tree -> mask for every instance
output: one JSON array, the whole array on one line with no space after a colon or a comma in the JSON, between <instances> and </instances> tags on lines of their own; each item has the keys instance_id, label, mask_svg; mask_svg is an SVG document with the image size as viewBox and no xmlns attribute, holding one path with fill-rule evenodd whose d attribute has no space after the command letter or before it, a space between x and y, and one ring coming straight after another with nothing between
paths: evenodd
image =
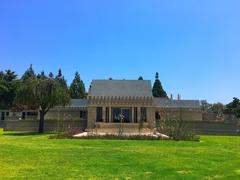
<instances>
[{"instance_id":1,"label":"tree","mask_svg":"<svg viewBox=\"0 0 240 180\"><path fill-rule=\"evenodd\" d=\"M139 80L143 80L143 77L141 76L137 79Z\"/></svg>"},{"instance_id":2,"label":"tree","mask_svg":"<svg viewBox=\"0 0 240 180\"><path fill-rule=\"evenodd\" d=\"M19 82L21 83L17 91L16 102L17 104L21 105L25 105L29 107L34 107L38 108L40 114L39 127L39 133L43 133L44 131L44 118L46 114L49 110L50 109L56 106L63 106L69 103L70 99L70 97L67 90L60 85L60 83L54 80L47 77L43 78L38 78L30 79L27 81L23 81Z\"/></svg>"},{"instance_id":3,"label":"tree","mask_svg":"<svg viewBox=\"0 0 240 180\"><path fill-rule=\"evenodd\" d=\"M212 104L209 108L210 112L216 113L218 118L222 118L224 113L225 106L221 103L214 103L216 104Z\"/></svg>"},{"instance_id":4,"label":"tree","mask_svg":"<svg viewBox=\"0 0 240 180\"><path fill-rule=\"evenodd\" d=\"M61 86L67 89L67 83L64 77L63 75L62 77L62 72L60 68L58 71L58 73L55 78L55 80L59 82Z\"/></svg>"},{"instance_id":5,"label":"tree","mask_svg":"<svg viewBox=\"0 0 240 180\"><path fill-rule=\"evenodd\" d=\"M73 81L70 86L70 94L71 98L75 99L82 98L86 97L85 86L83 82L80 77L79 73L77 71L73 80Z\"/></svg>"},{"instance_id":6,"label":"tree","mask_svg":"<svg viewBox=\"0 0 240 180\"><path fill-rule=\"evenodd\" d=\"M8 109L12 107L14 102L14 99L16 95L17 83L17 76L14 71L8 70L4 71L6 72L0 72L0 108L3 109Z\"/></svg>"},{"instance_id":7,"label":"tree","mask_svg":"<svg viewBox=\"0 0 240 180\"><path fill-rule=\"evenodd\" d=\"M49 74L49 78L54 79L54 75L51 71Z\"/></svg>"},{"instance_id":8,"label":"tree","mask_svg":"<svg viewBox=\"0 0 240 180\"><path fill-rule=\"evenodd\" d=\"M232 102L226 105L226 113L231 113L235 115L236 117L240 118L240 100L238 98L234 97Z\"/></svg>"},{"instance_id":9,"label":"tree","mask_svg":"<svg viewBox=\"0 0 240 180\"><path fill-rule=\"evenodd\" d=\"M32 67L32 64L30 64L30 66L25 72L21 78L22 80L26 80L30 78L32 79L36 77L36 75Z\"/></svg>"},{"instance_id":10,"label":"tree","mask_svg":"<svg viewBox=\"0 0 240 180\"><path fill-rule=\"evenodd\" d=\"M154 86L153 87L152 92L154 97L162 97L167 98L167 94L164 90L159 79L159 75L157 71L155 78Z\"/></svg>"}]
</instances>

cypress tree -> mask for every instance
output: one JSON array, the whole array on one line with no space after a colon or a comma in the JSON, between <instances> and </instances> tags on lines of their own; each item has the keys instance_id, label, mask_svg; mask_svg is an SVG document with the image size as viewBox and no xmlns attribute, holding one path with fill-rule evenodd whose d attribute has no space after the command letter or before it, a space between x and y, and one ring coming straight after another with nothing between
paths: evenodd
<instances>
[{"instance_id":1,"label":"cypress tree","mask_svg":"<svg viewBox=\"0 0 240 180\"><path fill-rule=\"evenodd\" d=\"M71 98L76 99L82 98L86 97L85 86L83 82L80 77L79 73L77 72L76 71L75 76L70 86L70 94Z\"/></svg>"},{"instance_id":2,"label":"cypress tree","mask_svg":"<svg viewBox=\"0 0 240 180\"><path fill-rule=\"evenodd\" d=\"M58 71L58 73L55 78L55 80L59 83L60 83L61 86L65 88L67 88L67 83L64 77L63 75L62 77L62 72L60 68Z\"/></svg>"},{"instance_id":3,"label":"cypress tree","mask_svg":"<svg viewBox=\"0 0 240 180\"><path fill-rule=\"evenodd\" d=\"M154 97L160 97L167 98L167 94L163 88L161 83L159 79L159 75L157 71L156 73L154 85L152 91Z\"/></svg>"},{"instance_id":4,"label":"cypress tree","mask_svg":"<svg viewBox=\"0 0 240 180\"><path fill-rule=\"evenodd\" d=\"M49 74L49 78L52 79L54 79L54 75L51 71Z\"/></svg>"},{"instance_id":5,"label":"cypress tree","mask_svg":"<svg viewBox=\"0 0 240 180\"><path fill-rule=\"evenodd\" d=\"M21 78L23 81L24 81L30 78L33 79L37 76L36 75L32 67L32 64L30 64L30 66L25 72Z\"/></svg>"}]
</instances>

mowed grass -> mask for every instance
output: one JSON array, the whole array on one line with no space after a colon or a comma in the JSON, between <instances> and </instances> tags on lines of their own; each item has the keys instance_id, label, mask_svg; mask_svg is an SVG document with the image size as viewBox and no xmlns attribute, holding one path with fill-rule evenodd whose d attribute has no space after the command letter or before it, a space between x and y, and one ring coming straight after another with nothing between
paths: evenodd
<instances>
[{"instance_id":1,"label":"mowed grass","mask_svg":"<svg viewBox=\"0 0 240 180\"><path fill-rule=\"evenodd\" d=\"M48 135L35 135L6 133L0 136L0 179L240 179L240 137L201 136L201 142L152 141L118 140L72 140L68 139L64 140L48 139Z\"/></svg>"}]
</instances>

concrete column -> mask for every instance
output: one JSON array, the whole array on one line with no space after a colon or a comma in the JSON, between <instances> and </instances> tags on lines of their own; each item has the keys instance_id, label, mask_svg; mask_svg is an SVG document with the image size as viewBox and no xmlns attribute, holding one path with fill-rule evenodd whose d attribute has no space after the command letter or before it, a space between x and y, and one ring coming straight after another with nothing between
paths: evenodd
<instances>
[{"instance_id":1,"label":"concrete column","mask_svg":"<svg viewBox=\"0 0 240 180\"><path fill-rule=\"evenodd\" d=\"M106 122L106 107L104 105L102 108L102 116L103 122Z\"/></svg>"},{"instance_id":2,"label":"concrete column","mask_svg":"<svg viewBox=\"0 0 240 180\"><path fill-rule=\"evenodd\" d=\"M141 108L139 107L137 107L137 121L140 122L141 116Z\"/></svg>"},{"instance_id":3,"label":"concrete column","mask_svg":"<svg viewBox=\"0 0 240 180\"><path fill-rule=\"evenodd\" d=\"M113 108L109 107L109 123L113 122L112 121L112 109Z\"/></svg>"},{"instance_id":4,"label":"concrete column","mask_svg":"<svg viewBox=\"0 0 240 180\"><path fill-rule=\"evenodd\" d=\"M89 128L95 128L96 116L96 107L88 107L88 111L87 126Z\"/></svg>"},{"instance_id":5,"label":"concrete column","mask_svg":"<svg viewBox=\"0 0 240 180\"><path fill-rule=\"evenodd\" d=\"M134 107L132 107L132 111L130 112L132 112L132 116L131 123L134 123Z\"/></svg>"},{"instance_id":6,"label":"concrete column","mask_svg":"<svg viewBox=\"0 0 240 180\"><path fill-rule=\"evenodd\" d=\"M147 120L149 128L154 128L155 126L155 108L154 107L151 107L147 108Z\"/></svg>"}]
</instances>

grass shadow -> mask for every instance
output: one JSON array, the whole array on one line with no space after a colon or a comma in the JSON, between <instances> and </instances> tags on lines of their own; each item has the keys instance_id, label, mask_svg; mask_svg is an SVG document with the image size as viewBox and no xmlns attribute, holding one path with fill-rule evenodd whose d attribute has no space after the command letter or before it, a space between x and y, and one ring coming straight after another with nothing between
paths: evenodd
<instances>
[{"instance_id":1,"label":"grass shadow","mask_svg":"<svg viewBox=\"0 0 240 180\"><path fill-rule=\"evenodd\" d=\"M10 132L5 132L1 135L12 136L26 136L41 135L46 135L46 133L40 134L42 133L34 132L25 131L19 132L12 131L14 132L12 132L8 131ZM47 134L49 134L48 132Z\"/></svg>"}]
</instances>

